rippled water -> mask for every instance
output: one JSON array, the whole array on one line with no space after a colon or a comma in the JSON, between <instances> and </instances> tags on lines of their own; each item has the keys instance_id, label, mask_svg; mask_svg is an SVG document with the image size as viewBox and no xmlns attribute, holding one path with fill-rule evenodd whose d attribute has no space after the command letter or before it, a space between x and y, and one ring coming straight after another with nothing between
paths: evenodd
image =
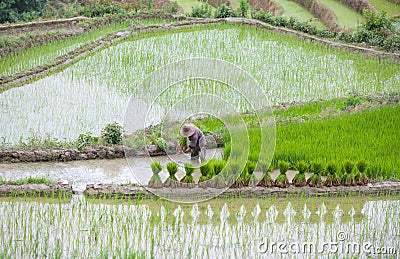
<instances>
[{"instance_id":1,"label":"rippled water","mask_svg":"<svg viewBox=\"0 0 400 259\"><path fill-rule=\"evenodd\" d=\"M187 154L177 154L172 156L144 157L129 157L129 165L126 159L96 160L83 160L67 162L50 162L28 163L0 164L0 176L2 179L13 180L31 177L45 177L55 181L62 180L66 180L75 185L80 185L104 183L104 184L113 183L117 184L140 183L145 184L150 180L152 173L150 166L152 160L156 161L160 161L164 168L160 174L163 181L168 177L168 173L166 169L166 164L172 159L180 164L191 161ZM221 157L221 149L209 149L207 153L207 158L217 157ZM185 174L182 167L177 174L178 179L182 178ZM193 175L198 178L200 174Z\"/></svg>"},{"instance_id":2,"label":"rippled water","mask_svg":"<svg viewBox=\"0 0 400 259\"><path fill-rule=\"evenodd\" d=\"M332 199L328 199L313 207L310 200L295 201L294 207L291 202L274 201L268 207L263 202L252 205L245 199L228 200L224 205L196 204L190 207L159 203L135 205L121 204L107 205L87 202L83 196L74 196L70 202L58 203L0 201L0 253L6 257L58 257L63 258L78 257L82 258L115 256L120 257L132 256L162 258L276 258L338 258L348 257L367 258L398 258L400 243L399 200L383 201L368 201L362 204L354 204L357 209L348 204L343 208Z\"/></svg>"}]
</instances>

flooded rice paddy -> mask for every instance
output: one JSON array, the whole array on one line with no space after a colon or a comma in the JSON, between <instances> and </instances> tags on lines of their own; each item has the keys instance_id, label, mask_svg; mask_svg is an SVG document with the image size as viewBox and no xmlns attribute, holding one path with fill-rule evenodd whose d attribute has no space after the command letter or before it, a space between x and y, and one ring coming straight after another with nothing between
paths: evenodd
<instances>
[{"instance_id":1,"label":"flooded rice paddy","mask_svg":"<svg viewBox=\"0 0 400 259\"><path fill-rule=\"evenodd\" d=\"M400 243L399 198L376 198L369 201L362 197L349 200L345 198L299 198L291 200L273 199L243 199L213 200L208 202L191 205L179 205L164 201L109 201L103 204L96 200L87 200L82 196L75 196L70 200L48 201L5 199L0 200L0 255L10 258L34 257L81 258L106 257L143 258L290 258L398 258Z\"/></svg>"},{"instance_id":2,"label":"flooded rice paddy","mask_svg":"<svg viewBox=\"0 0 400 259\"><path fill-rule=\"evenodd\" d=\"M400 80L400 73L387 70L366 72L361 68L353 56L339 55L334 53L321 55L321 49L283 40L275 35L244 26L228 26L224 29L195 30L132 40L104 49L76 63L62 71L18 88L8 90L0 94L0 142L14 144L34 137L39 139L48 138L56 138L69 141L76 139L80 133L90 132L98 136L106 124L115 121L123 123L130 94L135 98L136 114L145 113L151 104L143 99L147 89L141 89L140 84L150 73L172 62L195 57L217 58L233 63L251 75L261 85L271 104L325 100L347 96L351 93L372 94L397 91ZM194 84L188 86L183 84L185 94L180 98L185 98L199 93L201 86ZM225 99L229 100L221 87L217 87L217 91L211 93ZM167 93L167 96L176 96L178 89ZM240 110L240 102L236 108ZM142 123L136 123L142 128Z\"/></svg>"}]
</instances>

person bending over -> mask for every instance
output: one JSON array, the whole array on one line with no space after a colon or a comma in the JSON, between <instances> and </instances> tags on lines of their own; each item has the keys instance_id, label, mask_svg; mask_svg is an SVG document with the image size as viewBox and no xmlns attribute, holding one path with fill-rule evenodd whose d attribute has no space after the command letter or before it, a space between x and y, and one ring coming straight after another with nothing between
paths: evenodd
<instances>
[{"instance_id":1,"label":"person bending over","mask_svg":"<svg viewBox=\"0 0 400 259\"><path fill-rule=\"evenodd\" d=\"M199 158L199 156L202 162L206 161L205 160L206 154L206 140L204 135L203 132L192 123L187 123L182 125L180 132L181 136L186 137L188 138L189 142L189 148L191 152L191 159L195 160Z\"/></svg>"}]
</instances>

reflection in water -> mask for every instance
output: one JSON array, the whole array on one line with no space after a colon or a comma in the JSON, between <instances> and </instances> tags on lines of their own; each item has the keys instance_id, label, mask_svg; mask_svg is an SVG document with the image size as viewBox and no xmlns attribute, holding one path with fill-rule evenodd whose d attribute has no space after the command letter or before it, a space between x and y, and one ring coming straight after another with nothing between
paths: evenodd
<instances>
[{"instance_id":1,"label":"reflection in water","mask_svg":"<svg viewBox=\"0 0 400 259\"><path fill-rule=\"evenodd\" d=\"M50 255L57 255L62 258L78 257L82 258L95 257L123 257L186 258L190 257L203 258L333 258L354 257L358 258L379 257L378 250L383 258L398 258L400 243L399 229L400 200L386 201L367 201L360 211L331 206L328 212L325 208L313 209L314 220L309 221L310 209L306 206L294 206L289 202L283 207L277 202L278 209L272 204L268 209L263 204L250 207L245 200L236 200L246 205L232 203L220 207L202 206L201 210L197 204L187 207L161 206L137 205L110 205L87 202L83 196L74 196L70 203L10 202L6 201L0 202L0 223L2 231L0 238L0 253L8 257L36 257L43 254ZM334 221L326 221L321 216L323 211L334 217ZM362 214L362 219L345 218L346 214L354 216L354 213ZM301 214L301 209L296 212L295 208L302 208L305 213ZM20 219L18 224L14 224L16 218ZM277 216L285 219L278 221Z\"/></svg>"}]
</instances>

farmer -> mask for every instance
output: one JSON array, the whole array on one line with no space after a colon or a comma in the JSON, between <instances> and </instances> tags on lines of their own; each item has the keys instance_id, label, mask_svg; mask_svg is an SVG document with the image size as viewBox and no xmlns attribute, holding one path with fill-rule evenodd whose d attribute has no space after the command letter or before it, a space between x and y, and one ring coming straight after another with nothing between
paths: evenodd
<instances>
[{"instance_id":1,"label":"farmer","mask_svg":"<svg viewBox=\"0 0 400 259\"><path fill-rule=\"evenodd\" d=\"M181 136L186 137L187 137L190 142L188 150L189 148L191 152L191 159L196 160L200 156L201 161L205 161L206 153L206 140L204 135L201 130L191 123L186 123L181 127L180 132Z\"/></svg>"}]
</instances>

